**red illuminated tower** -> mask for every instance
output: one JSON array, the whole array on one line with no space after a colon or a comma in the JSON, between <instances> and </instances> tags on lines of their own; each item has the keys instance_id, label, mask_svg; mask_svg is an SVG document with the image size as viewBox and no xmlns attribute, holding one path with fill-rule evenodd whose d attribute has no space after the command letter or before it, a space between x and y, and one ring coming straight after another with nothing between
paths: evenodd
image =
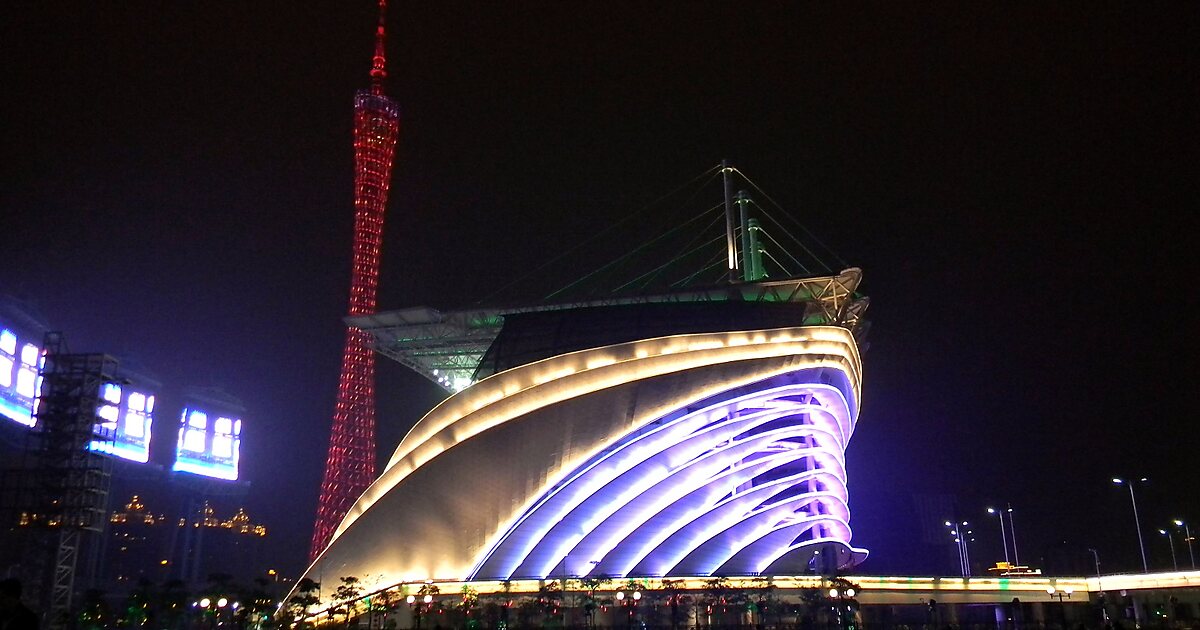
<instances>
[{"instance_id":1,"label":"red illuminated tower","mask_svg":"<svg viewBox=\"0 0 1200 630\"><path fill-rule=\"evenodd\" d=\"M375 312L382 232L394 152L399 128L399 116L397 104L383 93L383 82L386 76L385 27L386 0L379 0L379 17L371 72L371 89L356 93L354 135L355 163L355 220L349 313L353 316ZM375 478L374 356L368 345L369 336L357 328L348 328L345 344L329 447L309 557L314 560L327 545L336 528L355 501Z\"/></svg>"}]
</instances>

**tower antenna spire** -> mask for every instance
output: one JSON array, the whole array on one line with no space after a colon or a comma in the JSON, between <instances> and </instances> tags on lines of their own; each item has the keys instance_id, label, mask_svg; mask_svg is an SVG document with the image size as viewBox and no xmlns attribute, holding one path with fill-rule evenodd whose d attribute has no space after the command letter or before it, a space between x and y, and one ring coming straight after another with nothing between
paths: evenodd
<instances>
[{"instance_id":1,"label":"tower antenna spire","mask_svg":"<svg viewBox=\"0 0 1200 630\"><path fill-rule=\"evenodd\" d=\"M383 95L383 83L386 76L386 43L385 25L387 0L379 0L378 23L375 38L375 47L370 74L371 80L371 94L378 95Z\"/></svg>"}]
</instances>

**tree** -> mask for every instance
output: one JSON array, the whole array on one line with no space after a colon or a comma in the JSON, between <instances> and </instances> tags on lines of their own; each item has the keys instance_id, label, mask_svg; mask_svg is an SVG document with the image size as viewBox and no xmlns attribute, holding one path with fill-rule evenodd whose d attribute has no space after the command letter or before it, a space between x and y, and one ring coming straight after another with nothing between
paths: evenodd
<instances>
[{"instance_id":1,"label":"tree","mask_svg":"<svg viewBox=\"0 0 1200 630\"><path fill-rule=\"evenodd\" d=\"M467 621L467 625L477 624L477 620L474 619L473 615L478 606L479 598L477 590L465 584L460 591L461 597L458 606Z\"/></svg>"},{"instance_id":2,"label":"tree","mask_svg":"<svg viewBox=\"0 0 1200 630\"><path fill-rule=\"evenodd\" d=\"M686 608L691 598L684 593L683 580L662 579L661 594L665 599L667 605L670 611L670 625L673 630L677 630L681 621L686 621Z\"/></svg>"},{"instance_id":3,"label":"tree","mask_svg":"<svg viewBox=\"0 0 1200 630\"><path fill-rule=\"evenodd\" d=\"M302 578L296 588L296 594L288 600L288 611L294 627L298 628L302 627L308 615L309 608L318 604L320 600L317 595L321 584L308 578Z\"/></svg>"},{"instance_id":4,"label":"tree","mask_svg":"<svg viewBox=\"0 0 1200 630\"><path fill-rule=\"evenodd\" d=\"M585 592L585 597L583 607L585 615L585 622L588 627L594 626L594 615L596 608L607 603L607 600L602 601L597 598L597 591L611 583L611 578L600 578L588 577L579 581Z\"/></svg>"},{"instance_id":5,"label":"tree","mask_svg":"<svg viewBox=\"0 0 1200 630\"><path fill-rule=\"evenodd\" d=\"M336 604L336 608L331 609L331 612L342 612L345 617L345 622L348 626L351 613L352 613L354 608L354 602L360 598L362 594L363 588L359 578L354 576L344 576L339 578L341 583L334 592L332 597Z\"/></svg>"}]
</instances>

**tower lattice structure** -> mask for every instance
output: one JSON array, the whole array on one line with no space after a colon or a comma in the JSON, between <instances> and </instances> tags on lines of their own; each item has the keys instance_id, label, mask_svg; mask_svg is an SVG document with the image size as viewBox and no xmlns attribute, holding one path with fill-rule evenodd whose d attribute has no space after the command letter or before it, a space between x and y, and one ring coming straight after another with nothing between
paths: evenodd
<instances>
[{"instance_id":1,"label":"tower lattice structure","mask_svg":"<svg viewBox=\"0 0 1200 630\"><path fill-rule=\"evenodd\" d=\"M354 128L355 170L355 218L349 315L371 314L375 311L383 225L395 147L399 129L398 105L384 94L383 83L386 76L385 35L386 0L379 0L379 16L371 72L371 88L356 94ZM359 496L375 478L375 411L374 388L375 357L368 345L369 334L352 327L347 329L329 447L310 552L310 560L316 558L327 545L339 523Z\"/></svg>"}]
</instances>

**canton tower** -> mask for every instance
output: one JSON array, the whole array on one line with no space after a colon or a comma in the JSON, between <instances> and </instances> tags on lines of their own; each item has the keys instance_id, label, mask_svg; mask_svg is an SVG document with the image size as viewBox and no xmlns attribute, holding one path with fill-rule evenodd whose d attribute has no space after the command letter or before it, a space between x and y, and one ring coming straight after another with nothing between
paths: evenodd
<instances>
[{"instance_id":1,"label":"canton tower","mask_svg":"<svg viewBox=\"0 0 1200 630\"><path fill-rule=\"evenodd\" d=\"M397 103L384 94L383 83L386 77L385 34L386 0L379 0L379 18L370 77L371 89L358 92L354 99L355 211L352 268L349 307L350 316L375 313L383 225L394 153L399 127L399 115ZM368 345L369 334L351 326L347 330L329 446L310 551L311 561L324 550L337 527L354 502L375 478L375 446L374 355Z\"/></svg>"}]
</instances>

